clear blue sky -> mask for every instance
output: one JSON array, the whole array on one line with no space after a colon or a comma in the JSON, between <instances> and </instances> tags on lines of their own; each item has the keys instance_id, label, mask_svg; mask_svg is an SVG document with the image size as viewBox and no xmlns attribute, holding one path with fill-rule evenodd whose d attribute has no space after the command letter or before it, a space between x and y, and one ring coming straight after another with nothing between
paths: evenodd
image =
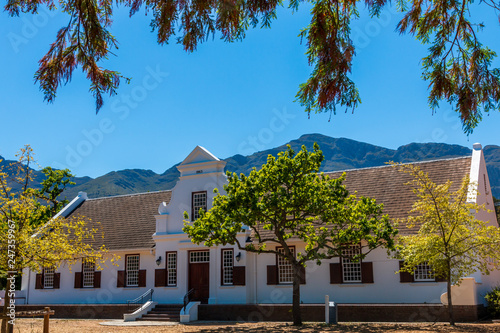
<instances>
[{"instance_id":1,"label":"clear blue sky","mask_svg":"<svg viewBox=\"0 0 500 333\"><path fill-rule=\"evenodd\" d=\"M370 19L365 11L353 24L352 31L357 50L352 76L361 93L362 103L353 113L341 111L328 122L329 114L311 115L310 120L299 104L294 101L299 84L307 80L310 69L297 33L310 22L309 8L302 6L301 10L293 15L289 9L281 9L271 29L251 29L243 42L228 44L217 39L201 44L196 52L189 54L173 41L169 45L159 46L149 26L151 17L138 14L130 19L124 9L118 10L112 31L120 43L120 49L104 65L133 79L129 85L122 83L118 96L106 98L104 106L96 116L94 100L88 90L89 85L79 70L75 75L72 82L60 89L55 103L47 104L33 79L38 60L45 54L56 33L69 20L65 14L40 12L39 16L25 15L12 19L5 13L0 14L0 77L2 134L0 138L0 155L12 160L16 151L25 144L32 144L41 166L68 167L77 175L96 177L111 171L132 168L151 169L159 174L181 160L197 145L202 145L221 159L238 153L245 154L277 146L308 133L320 133L334 137L344 137L394 149L409 142L443 142L471 147L473 142L499 145L498 127L500 116L499 112L488 115L469 138L463 133L457 116L446 103L433 116L427 105L427 83L420 79L421 71L420 60L426 53L426 48L409 36L401 36L394 32L400 14L389 8L384 11L381 18ZM499 52L498 21L494 12L486 10L481 15L487 27L481 34L481 41Z\"/></svg>"}]
</instances>

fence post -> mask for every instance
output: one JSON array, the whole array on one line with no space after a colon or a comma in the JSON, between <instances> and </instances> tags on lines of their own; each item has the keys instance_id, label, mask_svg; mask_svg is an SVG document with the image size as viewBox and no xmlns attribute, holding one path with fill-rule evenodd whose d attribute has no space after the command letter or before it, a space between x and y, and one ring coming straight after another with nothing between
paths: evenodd
<instances>
[{"instance_id":1,"label":"fence post","mask_svg":"<svg viewBox=\"0 0 500 333\"><path fill-rule=\"evenodd\" d=\"M43 329L43 333L49 333L49 323L50 311L50 307L45 307L44 310L45 310L44 317Z\"/></svg>"}]
</instances>

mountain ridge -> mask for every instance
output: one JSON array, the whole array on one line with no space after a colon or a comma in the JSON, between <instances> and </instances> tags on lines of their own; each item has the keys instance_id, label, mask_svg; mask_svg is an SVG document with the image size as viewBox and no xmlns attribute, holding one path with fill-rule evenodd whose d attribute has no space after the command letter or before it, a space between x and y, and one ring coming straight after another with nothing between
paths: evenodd
<instances>
[{"instance_id":1,"label":"mountain ridge","mask_svg":"<svg viewBox=\"0 0 500 333\"><path fill-rule=\"evenodd\" d=\"M266 162L268 154L276 155L281 151L285 150L288 144L297 152L304 144L308 150L312 150L314 142L318 143L325 157L320 171L337 171L370 167L381 166L390 161L407 163L411 162L467 156L471 156L472 150L466 147L454 144L436 143L411 143L401 146L396 149L390 149L346 138L334 138L321 134L314 133L303 135L299 138L277 147L257 152L247 156L237 154L223 159L227 163L225 169L232 172L248 174L254 166L258 168ZM112 171L102 176L93 179L89 177L75 177L74 181L78 184L67 189L64 194L69 199L75 197L79 191L87 192L89 198L93 198L172 189L175 185L180 175L176 167L178 163L158 174L151 170L139 169L127 169L116 171ZM483 148L493 194L496 197L500 198L500 147L495 145L488 145ZM8 163L4 161L0 165Z\"/></svg>"}]
</instances>

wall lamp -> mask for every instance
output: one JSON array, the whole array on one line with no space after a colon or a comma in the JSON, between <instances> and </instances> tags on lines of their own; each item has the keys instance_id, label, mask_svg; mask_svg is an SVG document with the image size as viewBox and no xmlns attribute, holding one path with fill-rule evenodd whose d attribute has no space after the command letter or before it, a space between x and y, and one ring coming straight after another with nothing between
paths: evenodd
<instances>
[{"instance_id":1,"label":"wall lamp","mask_svg":"<svg viewBox=\"0 0 500 333\"><path fill-rule=\"evenodd\" d=\"M160 255L156 260L157 267L158 266L161 264L162 258Z\"/></svg>"},{"instance_id":2,"label":"wall lamp","mask_svg":"<svg viewBox=\"0 0 500 333\"><path fill-rule=\"evenodd\" d=\"M237 262L239 262L241 258L241 252L239 252L236 256L235 258Z\"/></svg>"}]
</instances>

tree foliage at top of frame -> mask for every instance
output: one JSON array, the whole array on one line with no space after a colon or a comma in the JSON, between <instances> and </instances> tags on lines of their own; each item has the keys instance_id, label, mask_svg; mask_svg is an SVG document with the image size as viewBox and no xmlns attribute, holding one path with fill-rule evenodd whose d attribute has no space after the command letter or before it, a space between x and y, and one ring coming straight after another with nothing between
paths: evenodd
<instances>
[{"instance_id":1,"label":"tree foliage at top of frame","mask_svg":"<svg viewBox=\"0 0 500 333\"><path fill-rule=\"evenodd\" d=\"M411 0L399 0L395 3L404 16L397 26L397 32L413 34L417 40L429 46L428 55L423 58L423 79L429 82L429 105L434 112L442 101L448 102L459 115L465 133L470 134L482 119L483 114L500 108L500 70L491 66L496 53L478 40L477 32L484 28L483 23L475 23L470 13L473 0L435 0L431 1ZM51 0L8 0L5 9L12 16L18 15L22 12L36 13L40 5L67 13L70 18L68 24L60 29L47 54L40 60L35 79L48 102L54 101L59 85L69 83L76 68L81 67L91 84L90 89L96 100L97 113L103 104L103 94L115 94L121 80L129 80L118 72L101 67L100 63L119 47L117 41L110 31L112 24L114 5L110 0L72 0L55 2ZM354 109L361 103L360 93L350 77L355 48L350 36L350 21L359 17L358 6L363 2L350 0L317 0L308 2L312 5L310 24L299 33L307 46L306 56L313 69L308 80L300 86L296 98L308 113L328 112L335 113L337 108ZM153 16L151 27L157 34L158 44L167 44L173 37L189 52L196 50L198 44L217 34L226 42L242 40L248 28L269 27L277 17L277 8L285 5L283 1L273 0L218 0L129 0L125 1L117 0L116 5L129 7L131 17L142 9ZM364 4L372 17L380 15L383 8L389 4L388 0L365 0ZM499 4L492 0L482 0L480 6L491 6L493 11L499 10ZM290 0L287 5L293 11L298 10L301 0Z\"/></svg>"}]
</instances>

